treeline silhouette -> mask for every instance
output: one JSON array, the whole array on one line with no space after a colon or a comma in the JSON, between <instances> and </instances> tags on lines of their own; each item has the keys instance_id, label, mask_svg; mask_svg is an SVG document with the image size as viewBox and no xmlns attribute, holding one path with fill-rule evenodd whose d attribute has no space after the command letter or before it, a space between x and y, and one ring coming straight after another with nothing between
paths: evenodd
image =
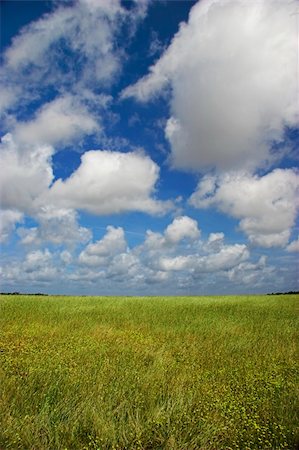
<instances>
[{"instance_id":1,"label":"treeline silhouette","mask_svg":"<svg viewBox=\"0 0 299 450\"><path fill-rule=\"evenodd\" d=\"M28 293L12 292L1 292L0 295L26 295L43 296L47 296L50 294L40 293Z\"/></svg>"},{"instance_id":2,"label":"treeline silhouette","mask_svg":"<svg viewBox=\"0 0 299 450\"><path fill-rule=\"evenodd\" d=\"M299 294L299 291L289 291L287 292L281 292L269 293L266 295L284 295Z\"/></svg>"},{"instance_id":3,"label":"treeline silhouette","mask_svg":"<svg viewBox=\"0 0 299 450\"><path fill-rule=\"evenodd\" d=\"M11 292L0 292L0 295L23 295L42 296L47 296L50 294L42 293L29 293ZM290 295L299 294L299 291L289 291L287 292L277 292L267 293L267 295ZM85 295L80 295L83 296L87 296Z\"/></svg>"}]
</instances>

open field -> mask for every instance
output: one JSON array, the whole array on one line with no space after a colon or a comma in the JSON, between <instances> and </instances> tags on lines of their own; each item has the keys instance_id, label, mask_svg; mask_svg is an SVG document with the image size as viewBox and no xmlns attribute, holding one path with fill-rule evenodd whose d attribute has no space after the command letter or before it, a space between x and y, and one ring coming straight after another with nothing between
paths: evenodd
<instances>
[{"instance_id":1,"label":"open field","mask_svg":"<svg viewBox=\"0 0 299 450\"><path fill-rule=\"evenodd\" d=\"M295 295L281 296L127 298L4 296L0 296L0 358L0 400L1 404L0 449L70 449L167 449L171 450L214 449L296 449L298 444L298 360L298 313L299 297Z\"/></svg>"}]
</instances>

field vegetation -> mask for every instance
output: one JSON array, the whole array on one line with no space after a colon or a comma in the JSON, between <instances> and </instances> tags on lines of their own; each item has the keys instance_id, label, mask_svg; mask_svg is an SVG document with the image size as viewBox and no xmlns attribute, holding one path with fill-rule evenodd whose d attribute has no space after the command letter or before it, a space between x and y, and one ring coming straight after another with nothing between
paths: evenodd
<instances>
[{"instance_id":1,"label":"field vegetation","mask_svg":"<svg viewBox=\"0 0 299 450\"><path fill-rule=\"evenodd\" d=\"M68 450L83 449L138 449L201 450L237 449L246 450L298 449L298 304L299 296L163 297L141 298L119 297L69 297L9 296L1 295L0 300L0 409L0 449Z\"/></svg>"}]
</instances>

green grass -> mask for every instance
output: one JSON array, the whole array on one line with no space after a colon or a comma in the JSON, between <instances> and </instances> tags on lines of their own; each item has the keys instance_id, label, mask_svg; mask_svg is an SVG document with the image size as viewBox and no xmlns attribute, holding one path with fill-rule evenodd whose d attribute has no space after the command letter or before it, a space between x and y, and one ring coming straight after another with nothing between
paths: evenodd
<instances>
[{"instance_id":1,"label":"green grass","mask_svg":"<svg viewBox=\"0 0 299 450\"><path fill-rule=\"evenodd\" d=\"M131 298L0 296L0 361L0 449L54 449L167 449L171 450L268 449L296 449L298 444L298 296L174 297Z\"/></svg>"}]
</instances>

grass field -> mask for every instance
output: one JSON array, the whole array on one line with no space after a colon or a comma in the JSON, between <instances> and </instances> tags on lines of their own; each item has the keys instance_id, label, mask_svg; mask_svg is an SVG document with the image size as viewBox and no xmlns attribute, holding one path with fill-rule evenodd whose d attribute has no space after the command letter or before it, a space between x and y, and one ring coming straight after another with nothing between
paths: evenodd
<instances>
[{"instance_id":1,"label":"grass field","mask_svg":"<svg viewBox=\"0 0 299 450\"><path fill-rule=\"evenodd\" d=\"M181 297L126 298L4 296L0 296L0 358L0 400L1 404L0 449L64 449L167 449L171 450L218 449L293 449L298 448L298 329L299 296Z\"/></svg>"}]
</instances>

